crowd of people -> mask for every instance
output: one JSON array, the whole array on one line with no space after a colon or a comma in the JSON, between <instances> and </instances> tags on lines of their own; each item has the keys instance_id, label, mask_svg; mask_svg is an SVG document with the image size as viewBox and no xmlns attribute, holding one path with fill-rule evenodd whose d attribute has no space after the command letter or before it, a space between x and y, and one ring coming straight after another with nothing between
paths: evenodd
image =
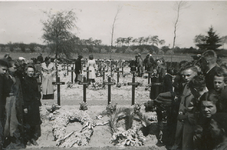
<instances>
[{"instance_id":1,"label":"crowd of people","mask_svg":"<svg viewBox=\"0 0 227 150\"><path fill-rule=\"evenodd\" d=\"M41 135L41 130L40 126L42 122L40 118L40 113L41 99L54 99L54 90L53 81L56 74L56 66L54 61L52 61L50 57L43 58L42 53L35 59L30 59L32 60L27 62L25 58L21 57L15 60L11 58L10 54L6 54L3 59L0 59L0 150L4 148L9 149L17 149L24 148L28 145L38 145L37 140ZM83 67L82 61L83 56L79 55L75 62L75 75L76 73L75 83L82 80L78 78L82 73L82 69L89 68L89 81L87 82L94 83L95 81L96 63L91 54L86 66Z\"/></svg>"},{"instance_id":2,"label":"crowd of people","mask_svg":"<svg viewBox=\"0 0 227 150\"><path fill-rule=\"evenodd\" d=\"M226 137L227 135L227 123L225 123L227 116L227 89L226 85L227 81L227 67L225 63L217 62L217 56L214 50L206 50L198 60L188 61L181 61L177 67L178 69L171 68L176 66L166 68L164 61L159 59L153 61L155 65L151 65L147 70L153 70L153 75L151 78L152 82L150 98L157 114L158 126L159 131L157 135L158 141L157 145L165 145L168 150L202 150L227 149ZM147 56L148 61L151 56ZM166 121L166 126L164 125L164 121Z\"/></svg>"},{"instance_id":3,"label":"crowd of people","mask_svg":"<svg viewBox=\"0 0 227 150\"><path fill-rule=\"evenodd\" d=\"M136 55L135 60L130 62L131 71L136 71L138 76L142 77L145 71L149 73L151 78L150 98L157 114L158 124L158 144L165 145L168 150L204 150L227 149L227 145L226 141L227 137L227 104L227 65L224 63L217 63L217 56L214 50L208 50L203 53L199 59L191 61L182 61L176 66L167 67L164 58L156 59L149 53L143 61L140 54ZM0 61L0 150L4 147L23 148L31 144L38 145L37 140L41 135L41 123L39 108L41 105L41 98L52 99L54 91L52 82L56 72L55 64L51 61L50 57L43 58L40 53L35 63L25 63L25 59L20 57L14 61L8 54ZM89 75L89 82L94 83L97 69L96 62L91 54L86 64L82 65L82 56L79 55L75 62L75 82L79 82L84 69L88 69ZM166 127L164 124L164 119L166 122Z\"/></svg>"},{"instance_id":4,"label":"crowd of people","mask_svg":"<svg viewBox=\"0 0 227 150\"><path fill-rule=\"evenodd\" d=\"M33 64L28 64L26 65L22 59L13 60L9 58L5 59L0 59L0 149L6 148L10 148L19 149L31 144L38 145L37 140L41 134L40 126L41 122L39 108L41 104L40 100L41 96L37 79L35 75L35 68Z\"/></svg>"},{"instance_id":5,"label":"crowd of people","mask_svg":"<svg viewBox=\"0 0 227 150\"><path fill-rule=\"evenodd\" d=\"M28 145L38 145L37 140L41 135L41 130L40 126L41 124L40 113L41 99L53 99L54 93L54 89L52 84L54 76L56 71L55 66L50 57L43 58L42 53L35 60L26 62L26 58L20 57L17 59L12 59L9 54L6 54L3 59L0 59L0 150L4 148L15 149L24 148Z\"/></svg>"}]
</instances>

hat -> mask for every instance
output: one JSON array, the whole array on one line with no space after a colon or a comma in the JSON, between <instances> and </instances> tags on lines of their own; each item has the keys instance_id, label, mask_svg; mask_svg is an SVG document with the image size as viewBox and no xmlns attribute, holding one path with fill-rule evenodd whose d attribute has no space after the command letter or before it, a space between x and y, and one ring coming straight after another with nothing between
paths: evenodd
<instances>
[{"instance_id":1,"label":"hat","mask_svg":"<svg viewBox=\"0 0 227 150\"><path fill-rule=\"evenodd\" d=\"M172 93L170 92L166 92L164 93L160 93L155 100L155 102L166 105L171 105L172 101Z\"/></svg>"}]
</instances>

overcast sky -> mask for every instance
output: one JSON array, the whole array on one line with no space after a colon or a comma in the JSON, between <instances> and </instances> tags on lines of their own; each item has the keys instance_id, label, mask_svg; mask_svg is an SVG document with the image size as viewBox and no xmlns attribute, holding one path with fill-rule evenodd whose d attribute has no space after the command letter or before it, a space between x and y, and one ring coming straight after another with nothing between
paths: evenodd
<instances>
[{"instance_id":1,"label":"overcast sky","mask_svg":"<svg viewBox=\"0 0 227 150\"><path fill-rule=\"evenodd\" d=\"M47 20L46 15L42 12L51 10L54 12L73 9L77 16L77 27L80 28L72 31L74 33L81 39L87 39L91 37L94 39L101 39L103 44L110 45L111 33L111 27L113 23L113 20L119 6L122 8L118 15L116 22L114 36L114 40L119 37L128 37L130 36L134 38L158 35L159 39L163 39L166 41L165 45L172 46L173 36L174 22L176 18L176 11L174 5L177 1L84 1L66 1L68 2L60 1L15 1L6 2L8 1L0 1L0 43L17 42L29 43L33 42L43 44L42 33L43 35L41 20ZM219 36L227 36L227 1L188 1L187 3L188 7L181 10L177 31L176 45L180 47L195 47L193 40L196 35L201 34L205 35L211 25Z\"/></svg>"}]
</instances>

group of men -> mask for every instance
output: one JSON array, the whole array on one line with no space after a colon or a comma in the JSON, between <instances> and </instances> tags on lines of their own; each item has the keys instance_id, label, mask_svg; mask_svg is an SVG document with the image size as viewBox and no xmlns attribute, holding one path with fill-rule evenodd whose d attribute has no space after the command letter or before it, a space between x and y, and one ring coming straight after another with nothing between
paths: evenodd
<instances>
[{"instance_id":1,"label":"group of men","mask_svg":"<svg viewBox=\"0 0 227 150\"><path fill-rule=\"evenodd\" d=\"M40 126L41 122L39 108L41 105L40 98L41 100L41 95L37 80L38 79L34 76L35 72L35 68L33 64L25 64L20 60L4 59L0 59L0 150L4 148L15 149L25 148L27 144L28 145L38 145L37 140L41 136L41 131Z\"/></svg>"},{"instance_id":2,"label":"group of men","mask_svg":"<svg viewBox=\"0 0 227 150\"><path fill-rule=\"evenodd\" d=\"M179 63L179 69L177 73L173 73L170 68L164 70L166 71L163 77L159 72L157 77L152 77L156 80L152 80L151 98L155 104L158 122L159 132L157 135L159 144L165 145L168 150L204 150L223 149L227 149L227 124L222 121L226 121L227 115L227 79L227 67L225 63L217 64L217 56L214 50L207 50L201 55L200 59L191 62L183 61ZM167 125L165 128L163 124L163 111L167 111ZM154 72L157 72L158 67L156 67ZM159 87L158 94L156 91Z\"/></svg>"}]
</instances>

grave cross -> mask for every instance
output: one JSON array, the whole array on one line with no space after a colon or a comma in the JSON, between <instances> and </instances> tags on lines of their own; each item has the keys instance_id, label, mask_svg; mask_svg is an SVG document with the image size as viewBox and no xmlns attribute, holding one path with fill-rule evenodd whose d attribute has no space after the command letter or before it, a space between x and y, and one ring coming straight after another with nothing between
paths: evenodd
<instances>
[{"instance_id":1,"label":"grave cross","mask_svg":"<svg viewBox=\"0 0 227 150\"><path fill-rule=\"evenodd\" d=\"M75 71L73 66L71 66L71 70L68 70L68 72L71 72L71 81L73 84L73 75L74 71Z\"/></svg>"},{"instance_id":2,"label":"grave cross","mask_svg":"<svg viewBox=\"0 0 227 150\"><path fill-rule=\"evenodd\" d=\"M90 71L88 66L87 69L82 71L87 72L87 81L89 81L89 72L91 72L91 69Z\"/></svg>"},{"instance_id":3,"label":"grave cross","mask_svg":"<svg viewBox=\"0 0 227 150\"><path fill-rule=\"evenodd\" d=\"M119 60L117 66L117 68L121 68L123 70L119 71L122 72L122 76L123 74L124 62L121 61L123 60Z\"/></svg>"},{"instance_id":4,"label":"grave cross","mask_svg":"<svg viewBox=\"0 0 227 150\"><path fill-rule=\"evenodd\" d=\"M111 82L111 78L110 75L108 78L108 82L104 82L104 86L105 84L108 85L108 104L112 103L111 102L111 85L115 85L113 84L115 83Z\"/></svg>"},{"instance_id":5,"label":"grave cross","mask_svg":"<svg viewBox=\"0 0 227 150\"><path fill-rule=\"evenodd\" d=\"M139 82L135 82L135 75L136 71L131 71L132 75L133 73L132 82L129 82L128 85L132 85L132 105L136 104L135 103L135 87L139 85Z\"/></svg>"},{"instance_id":6,"label":"grave cross","mask_svg":"<svg viewBox=\"0 0 227 150\"><path fill-rule=\"evenodd\" d=\"M86 104L86 89L89 84L88 80L86 80L86 77L83 77L83 82L78 83L81 85L83 85L83 100Z\"/></svg>"},{"instance_id":7,"label":"grave cross","mask_svg":"<svg viewBox=\"0 0 227 150\"><path fill-rule=\"evenodd\" d=\"M119 79L120 75L119 73L123 71L118 70L120 69L118 68L117 67L115 72L117 72L117 83L119 83Z\"/></svg>"},{"instance_id":8,"label":"grave cross","mask_svg":"<svg viewBox=\"0 0 227 150\"><path fill-rule=\"evenodd\" d=\"M66 83L64 82L60 82L60 77L56 77L56 82L52 82L53 85L57 85L57 104L60 105L60 85L64 85Z\"/></svg>"}]
</instances>

